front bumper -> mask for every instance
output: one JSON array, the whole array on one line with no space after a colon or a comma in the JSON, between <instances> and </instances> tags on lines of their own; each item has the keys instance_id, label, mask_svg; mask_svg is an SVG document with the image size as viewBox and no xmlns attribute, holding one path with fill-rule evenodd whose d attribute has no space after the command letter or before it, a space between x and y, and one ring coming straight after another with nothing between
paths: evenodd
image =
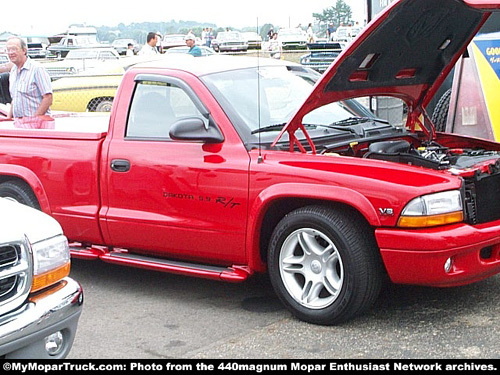
<instances>
[{"instance_id":1,"label":"front bumper","mask_svg":"<svg viewBox=\"0 0 500 375\"><path fill-rule=\"evenodd\" d=\"M70 278L65 278L60 282L49 288L30 297L27 302L14 311L0 317L0 356L7 358L60 359L66 357L71 349L76 332L78 320L82 311L83 297L83 292L79 283ZM59 331L63 334L63 348L57 355L52 356L48 354L45 348L45 337Z\"/></svg>"},{"instance_id":2,"label":"front bumper","mask_svg":"<svg viewBox=\"0 0 500 375\"><path fill-rule=\"evenodd\" d=\"M405 230L390 228L382 228L376 229L375 234L388 275L394 283L445 287L469 284L484 279L500 272L500 220L495 222L474 226L463 224L428 229L412 230ZM451 266L447 273L445 269L445 262L451 258Z\"/></svg>"}]
</instances>

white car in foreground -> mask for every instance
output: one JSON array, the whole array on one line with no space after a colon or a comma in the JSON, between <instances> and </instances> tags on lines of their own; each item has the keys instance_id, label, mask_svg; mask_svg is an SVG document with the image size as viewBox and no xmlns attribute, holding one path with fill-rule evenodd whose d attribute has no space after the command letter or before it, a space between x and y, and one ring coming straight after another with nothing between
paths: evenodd
<instances>
[{"instance_id":1,"label":"white car in foreground","mask_svg":"<svg viewBox=\"0 0 500 375\"><path fill-rule=\"evenodd\" d=\"M83 304L83 292L79 283L68 277L70 269L70 259L68 242L57 221L40 211L21 204L10 199L0 198L0 357L4 358L61 359L67 356L72 346Z\"/></svg>"}]
</instances>

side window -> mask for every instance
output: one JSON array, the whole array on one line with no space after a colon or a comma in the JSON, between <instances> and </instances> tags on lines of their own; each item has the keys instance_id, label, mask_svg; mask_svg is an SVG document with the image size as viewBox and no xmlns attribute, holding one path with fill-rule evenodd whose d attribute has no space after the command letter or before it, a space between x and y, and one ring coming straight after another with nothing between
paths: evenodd
<instances>
[{"instance_id":1,"label":"side window","mask_svg":"<svg viewBox=\"0 0 500 375\"><path fill-rule=\"evenodd\" d=\"M127 125L126 138L169 139L169 135L170 127L177 121L182 118L196 116L201 117L201 114L184 90L175 85L162 82L143 81L138 83L134 95L131 106Z\"/></svg>"}]
</instances>

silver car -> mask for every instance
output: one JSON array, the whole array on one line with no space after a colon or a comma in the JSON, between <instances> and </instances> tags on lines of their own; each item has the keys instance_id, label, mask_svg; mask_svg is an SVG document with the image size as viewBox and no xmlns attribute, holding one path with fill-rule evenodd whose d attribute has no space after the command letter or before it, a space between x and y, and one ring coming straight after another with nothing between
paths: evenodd
<instances>
[{"instance_id":1,"label":"silver car","mask_svg":"<svg viewBox=\"0 0 500 375\"><path fill-rule=\"evenodd\" d=\"M212 48L217 52L238 51L248 51L248 40L240 33L236 31L229 31L227 32L220 32L217 34L217 38L213 39L211 43Z\"/></svg>"}]
</instances>

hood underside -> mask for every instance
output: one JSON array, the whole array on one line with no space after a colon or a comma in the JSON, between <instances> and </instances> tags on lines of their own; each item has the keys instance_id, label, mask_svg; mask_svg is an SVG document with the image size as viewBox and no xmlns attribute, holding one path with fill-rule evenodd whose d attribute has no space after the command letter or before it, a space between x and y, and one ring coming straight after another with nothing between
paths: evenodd
<instances>
[{"instance_id":1,"label":"hood underside","mask_svg":"<svg viewBox=\"0 0 500 375\"><path fill-rule=\"evenodd\" d=\"M291 134L299 128L304 115L319 107L345 98L375 95L396 96L406 101L410 109L420 108L428 103L471 40L492 12L500 9L500 0L396 0L365 28L361 33L341 54L324 74L322 78L315 86L312 93L285 128L279 137L286 131Z\"/></svg>"}]
</instances>

